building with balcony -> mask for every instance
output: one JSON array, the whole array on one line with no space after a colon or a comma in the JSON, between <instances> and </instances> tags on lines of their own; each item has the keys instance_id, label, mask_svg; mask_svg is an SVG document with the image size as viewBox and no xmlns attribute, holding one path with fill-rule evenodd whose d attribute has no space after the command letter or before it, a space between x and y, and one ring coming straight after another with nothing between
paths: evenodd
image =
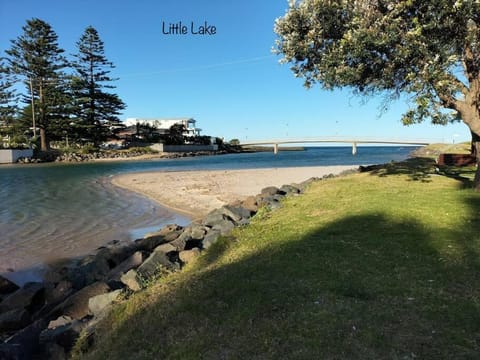
<instances>
[{"instance_id":1,"label":"building with balcony","mask_svg":"<svg viewBox=\"0 0 480 360\"><path fill-rule=\"evenodd\" d=\"M184 125L185 129L184 136L200 136L201 129L196 127L196 120L192 118L156 118L152 119L138 118L127 118L124 124L128 127L132 127L138 124L144 125L148 125L155 128L159 134L168 134L170 129L174 125Z\"/></svg>"}]
</instances>

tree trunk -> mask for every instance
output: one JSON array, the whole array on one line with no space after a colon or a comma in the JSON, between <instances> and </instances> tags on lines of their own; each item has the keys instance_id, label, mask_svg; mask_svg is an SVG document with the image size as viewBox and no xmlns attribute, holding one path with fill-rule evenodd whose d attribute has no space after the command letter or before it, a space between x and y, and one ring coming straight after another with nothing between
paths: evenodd
<instances>
[{"instance_id":1,"label":"tree trunk","mask_svg":"<svg viewBox=\"0 0 480 360\"><path fill-rule=\"evenodd\" d=\"M42 126L40 129L41 151L48 151L49 149L49 145L46 136L46 132L44 128Z\"/></svg>"}]
</instances>

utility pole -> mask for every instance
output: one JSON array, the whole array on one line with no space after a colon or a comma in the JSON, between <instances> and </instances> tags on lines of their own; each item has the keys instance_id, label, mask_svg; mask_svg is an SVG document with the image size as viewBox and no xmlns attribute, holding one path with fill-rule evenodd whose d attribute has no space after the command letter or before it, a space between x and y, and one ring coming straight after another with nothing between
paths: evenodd
<instances>
[{"instance_id":1,"label":"utility pole","mask_svg":"<svg viewBox=\"0 0 480 360\"><path fill-rule=\"evenodd\" d=\"M35 116L34 97L33 88L32 79L33 78L29 77L29 82L31 94L31 106L32 114L33 132L33 136L36 137L36 125Z\"/></svg>"}]
</instances>

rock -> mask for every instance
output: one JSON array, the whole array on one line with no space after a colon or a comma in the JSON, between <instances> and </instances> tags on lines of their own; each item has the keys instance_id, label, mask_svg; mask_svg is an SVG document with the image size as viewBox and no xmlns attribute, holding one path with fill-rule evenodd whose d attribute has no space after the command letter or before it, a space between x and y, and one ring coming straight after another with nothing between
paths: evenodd
<instances>
[{"instance_id":1,"label":"rock","mask_svg":"<svg viewBox=\"0 0 480 360\"><path fill-rule=\"evenodd\" d=\"M71 322L55 327L50 327L45 329L40 333L39 338L39 343L44 345L47 350L47 353L52 353L49 344L55 344L61 347L65 355L69 353L73 347L81 332L85 328L87 324L86 322L78 320L72 320ZM56 349L55 353L57 353L59 349Z\"/></svg>"},{"instance_id":2,"label":"rock","mask_svg":"<svg viewBox=\"0 0 480 360\"><path fill-rule=\"evenodd\" d=\"M31 319L28 311L22 308L18 308L20 309L16 309L1 313L0 316L0 332L18 330L23 328L29 324Z\"/></svg>"},{"instance_id":3,"label":"rock","mask_svg":"<svg viewBox=\"0 0 480 360\"><path fill-rule=\"evenodd\" d=\"M33 313L35 311L39 309L44 303L44 285L41 283L29 282L31 283L27 283L20 289L11 294L3 300L0 304L0 313L1 313L15 309L26 309Z\"/></svg>"},{"instance_id":4,"label":"rock","mask_svg":"<svg viewBox=\"0 0 480 360\"><path fill-rule=\"evenodd\" d=\"M206 235L202 242L202 246L204 249L208 249L211 245L215 243L221 235L220 231L218 230L212 230Z\"/></svg>"},{"instance_id":5,"label":"rock","mask_svg":"<svg viewBox=\"0 0 480 360\"><path fill-rule=\"evenodd\" d=\"M0 343L0 359L5 360L21 360L28 359L28 358L24 351L22 346L18 344L10 344Z\"/></svg>"},{"instance_id":6,"label":"rock","mask_svg":"<svg viewBox=\"0 0 480 360\"><path fill-rule=\"evenodd\" d=\"M54 320L50 321L47 328L50 329L56 328L60 326L63 326L72 322L74 320L70 317L65 315L63 315L58 318Z\"/></svg>"},{"instance_id":7,"label":"rock","mask_svg":"<svg viewBox=\"0 0 480 360\"><path fill-rule=\"evenodd\" d=\"M78 266L71 269L68 278L72 283L75 289L80 289L97 281L100 281L104 279L111 269L106 257L102 254L98 255L90 255L80 260Z\"/></svg>"},{"instance_id":8,"label":"rock","mask_svg":"<svg viewBox=\"0 0 480 360\"><path fill-rule=\"evenodd\" d=\"M19 346L21 349L21 353L23 357L20 357L20 359L32 359L36 355L40 354L39 336L43 329L45 329L47 325L47 321L44 319L40 319L19 331L9 338L5 342L10 345Z\"/></svg>"},{"instance_id":9,"label":"rock","mask_svg":"<svg viewBox=\"0 0 480 360\"><path fill-rule=\"evenodd\" d=\"M54 317L55 316L66 315L74 319L80 320L89 314L88 302L91 297L109 292L110 290L109 286L104 282L96 282L80 290L76 293L68 298L63 302L53 309L50 316Z\"/></svg>"},{"instance_id":10,"label":"rock","mask_svg":"<svg viewBox=\"0 0 480 360\"><path fill-rule=\"evenodd\" d=\"M267 207L271 209L276 209L280 207L281 207L280 201L285 197L281 195L276 194L278 195L265 196L265 197L262 196L256 199L260 207Z\"/></svg>"},{"instance_id":11,"label":"rock","mask_svg":"<svg viewBox=\"0 0 480 360\"><path fill-rule=\"evenodd\" d=\"M129 289L135 292L141 290L142 286L141 282L138 275L137 271L132 269L126 273L121 276L121 282L125 284Z\"/></svg>"},{"instance_id":12,"label":"rock","mask_svg":"<svg viewBox=\"0 0 480 360\"><path fill-rule=\"evenodd\" d=\"M198 257L201 254L200 249L196 248L194 248L190 250L186 250L179 253L179 257L182 262L186 264L190 262L194 259Z\"/></svg>"},{"instance_id":13,"label":"rock","mask_svg":"<svg viewBox=\"0 0 480 360\"><path fill-rule=\"evenodd\" d=\"M158 271L162 267L166 268L170 270L174 270L178 269L178 265L175 264L170 261L170 257L165 252L161 251L157 251L155 250L145 261L137 270L137 273L144 278L149 278L155 275Z\"/></svg>"},{"instance_id":14,"label":"rock","mask_svg":"<svg viewBox=\"0 0 480 360\"><path fill-rule=\"evenodd\" d=\"M202 240L204 237L206 233L208 228L200 224L193 223L184 229L184 230L190 237L193 240Z\"/></svg>"},{"instance_id":15,"label":"rock","mask_svg":"<svg viewBox=\"0 0 480 360\"><path fill-rule=\"evenodd\" d=\"M251 218L251 211L243 207L236 207L229 205L225 205L227 206L224 206L219 209L224 216L231 220L235 223L240 225L246 223L245 220L247 220Z\"/></svg>"},{"instance_id":16,"label":"rock","mask_svg":"<svg viewBox=\"0 0 480 360\"><path fill-rule=\"evenodd\" d=\"M217 224L225 220L225 218L223 214L217 209L212 211L203 219L202 224L206 226L212 227Z\"/></svg>"},{"instance_id":17,"label":"rock","mask_svg":"<svg viewBox=\"0 0 480 360\"><path fill-rule=\"evenodd\" d=\"M255 196L250 196L241 202L241 206L248 210L252 213L256 213L258 210L258 205L257 200Z\"/></svg>"},{"instance_id":18,"label":"rock","mask_svg":"<svg viewBox=\"0 0 480 360\"><path fill-rule=\"evenodd\" d=\"M216 230L220 232L221 235L227 235L234 229L235 225L234 223L229 220L223 220L223 221L216 224L212 227L212 230Z\"/></svg>"},{"instance_id":19,"label":"rock","mask_svg":"<svg viewBox=\"0 0 480 360\"><path fill-rule=\"evenodd\" d=\"M283 191L274 186L270 186L270 187L263 188L261 191L261 195L264 196L283 195L287 194Z\"/></svg>"},{"instance_id":20,"label":"rock","mask_svg":"<svg viewBox=\"0 0 480 360\"><path fill-rule=\"evenodd\" d=\"M96 317L101 317L108 312L114 302L119 299L123 291L119 289L105 294L101 294L90 298L88 303L88 307L91 313Z\"/></svg>"},{"instance_id":21,"label":"rock","mask_svg":"<svg viewBox=\"0 0 480 360\"><path fill-rule=\"evenodd\" d=\"M151 252L155 248L160 245L174 240L181 234L183 228L180 226L175 224L171 224L165 226L157 232L146 234L143 239L136 240L136 245L138 250L145 250Z\"/></svg>"},{"instance_id":22,"label":"rock","mask_svg":"<svg viewBox=\"0 0 480 360\"><path fill-rule=\"evenodd\" d=\"M291 185L283 185L282 187L281 185L280 191L283 192L288 195L291 194L300 194L301 192L301 191L298 187Z\"/></svg>"},{"instance_id":23,"label":"rock","mask_svg":"<svg viewBox=\"0 0 480 360\"><path fill-rule=\"evenodd\" d=\"M173 245L170 243L165 243L167 244L163 244L157 247L154 251L158 251L162 252L166 254L177 251L177 247Z\"/></svg>"},{"instance_id":24,"label":"rock","mask_svg":"<svg viewBox=\"0 0 480 360\"><path fill-rule=\"evenodd\" d=\"M107 278L111 280L120 280L121 276L125 273L132 269L136 268L141 265L143 261L147 258L147 254L142 251L137 251L128 258L124 260L121 264L114 268L107 274Z\"/></svg>"},{"instance_id":25,"label":"rock","mask_svg":"<svg viewBox=\"0 0 480 360\"><path fill-rule=\"evenodd\" d=\"M170 242L169 245L171 245L175 247L176 249L176 251L183 251L185 248L188 242L192 240L192 237L189 231L183 231L178 237L178 238Z\"/></svg>"},{"instance_id":26,"label":"rock","mask_svg":"<svg viewBox=\"0 0 480 360\"><path fill-rule=\"evenodd\" d=\"M62 301L67 297L73 292L73 285L70 281L63 280L58 283L54 288L46 288L45 295L45 300L47 304L55 303L58 302Z\"/></svg>"},{"instance_id":27,"label":"rock","mask_svg":"<svg viewBox=\"0 0 480 360\"><path fill-rule=\"evenodd\" d=\"M14 292L19 289L19 286L2 276L0 274L0 294L1 296L9 294Z\"/></svg>"}]
</instances>

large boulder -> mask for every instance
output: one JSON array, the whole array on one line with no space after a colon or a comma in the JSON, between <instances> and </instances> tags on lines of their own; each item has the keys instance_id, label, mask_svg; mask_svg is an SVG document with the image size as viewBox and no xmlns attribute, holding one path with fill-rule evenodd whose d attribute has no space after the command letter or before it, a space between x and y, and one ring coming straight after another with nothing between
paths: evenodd
<instances>
[{"instance_id":1,"label":"large boulder","mask_svg":"<svg viewBox=\"0 0 480 360\"><path fill-rule=\"evenodd\" d=\"M109 292L111 290L109 286L104 282L96 282L80 290L76 293L68 298L52 310L49 317L57 317L61 315L66 315L74 319L79 320L90 314L88 306L89 299L92 297Z\"/></svg>"},{"instance_id":2,"label":"large boulder","mask_svg":"<svg viewBox=\"0 0 480 360\"><path fill-rule=\"evenodd\" d=\"M14 292L19 289L19 286L12 282L6 278L0 275L0 298L4 296Z\"/></svg>"},{"instance_id":3,"label":"large boulder","mask_svg":"<svg viewBox=\"0 0 480 360\"><path fill-rule=\"evenodd\" d=\"M14 309L6 312L0 313L0 332L18 330L23 328L29 324L31 319L30 315L26 309L22 308Z\"/></svg>"},{"instance_id":4,"label":"large boulder","mask_svg":"<svg viewBox=\"0 0 480 360\"><path fill-rule=\"evenodd\" d=\"M187 264L189 263L199 256L201 253L199 248L194 248L190 250L185 250L179 253L179 258L182 263Z\"/></svg>"},{"instance_id":5,"label":"large boulder","mask_svg":"<svg viewBox=\"0 0 480 360\"><path fill-rule=\"evenodd\" d=\"M232 221L226 219L220 222L219 222L212 227L212 230L217 231L219 231L221 235L227 235L234 229L235 225Z\"/></svg>"},{"instance_id":6,"label":"large boulder","mask_svg":"<svg viewBox=\"0 0 480 360\"><path fill-rule=\"evenodd\" d=\"M149 278L153 276L158 273L161 268L165 268L169 270L177 270L179 267L178 263L173 262L170 260L175 260L175 256L178 256L178 252L174 251L166 253L162 249L156 248L137 270L137 272L141 277L145 278Z\"/></svg>"},{"instance_id":7,"label":"large boulder","mask_svg":"<svg viewBox=\"0 0 480 360\"><path fill-rule=\"evenodd\" d=\"M97 317L101 317L105 315L111 309L114 302L118 300L123 292L121 289L104 294L101 294L90 298L88 302L88 306L90 313Z\"/></svg>"},{"instance_id":8,"label":"large boulder","mask_svg":"<svg viewBox=\"0 0 480 360\"><path fill-rule=\"evenodd\" d=\"M39 336L42 331L47 327L48 323L45 319L39 319L16 333L5 341L5 344L12 345L8 347L11 349L17 348L21 349L20 353L22 357L19 357L19 359L31 359L40 353Z\"/></svg>"},{"instance_id":9,"label":"large boulder","mask_svg":"<svg viewBox=\"0 0 480 360\"><path fill-rule=\"evenodd\" d=\"M132 269L133 270L130 270L126 273L122 275L120 281L124 284L131 290L135 292L141 290L142 286L142 283L138 274L136 270Z\"/></svg>"},{"instance_id":10,"label":"large boulder","mask_svg":"<svg viewBox=\"0 0 480 360\"><path fill-rule=\"evenodd\" d=\"M274 186L270 186L270 187L263 188L261 191L261 195L265 197L267 196L280 195L284 195L287 193Z\"/></svg>"},{"instance_id":11,"label":"large boulder","mask_svg":"<svg viewBox=\"0 0 480 360\"><path fill-rule=\"evenodd\" d=\"M0 313L16 309L26 309L33 313L35 311L39 309L44 303L44 284L35 282L27 283L20 289L11 294L3 300L0 304Z\"/></svg>"},{"instance_id":12,"label":"large boulder","mask_svg":"<svg viewBox=\"0 0 480 360\"><path fill-rule=\"evenodd\" d=\"M297 195L301 193L301 191L297 186L291 185L284 185L280 187L280 191L286 194L287 195Z\"/></svg>"},{"instance_id":13,"label":"large boulder","mask_svg":"<svg viewBox=\"0 0 480 360\"><path fill-rule=\"evenodd\" d=\"M84 321L69 319L72 320L52 327L51 322L48 327L41 332L39 336L39 343L43 346L46 351L46 355L50 358L54 353L58 356L65 356L70 352L79 336L81 332L87 325Z\"/></svg>"},{"instance_id":14,"label":"large boulder","mask_svg":"<svg viewBox=\"0 0 480 360\"><path fill-rule=\"evenodd\" d=\"M214 244L218 240L221 235L221 232L218 230L211 230L205 237L202 242L202 247L203 249L207 249Z\"/></svg>"},{"instance_id":15,"label":"large boulder","mask_svg":"<svg viewBox=\"0 0 480 360\"><path fill-rule=\"evenodd\" d=\"M256 213L257 212L259 207L255 196L250 196L248 197L242 201L240 205L244 208L248 210L252 213Z\"/></svg>"},{"instance_id":16,"label":"large boulder","mask_svg":"<svg viewBox=\"0 0 480 360\"><path fill-rule=\"evenodd\" d=\"M128 258L123 261L123 262L114 268L106 275L109 280L120 280L121 276L125 273L132 269L134 269L141 265L147 257L147 253L142 251L137 251Z\"/></svg>"},{"instance_id":17,"label":"large boulder","mask_svg":"<svg viewBox=\"0 0 480 360\"><path fill-rule=\"evenodd\" d=\"M163 227L163 228L156 232L146 234L143 239L139 239L135 241L137 249L151 252L158 246L165 243L175 240L181 233L183 228L181 226L174 224L170 224Z\"/></svg>"}]
</instances>

